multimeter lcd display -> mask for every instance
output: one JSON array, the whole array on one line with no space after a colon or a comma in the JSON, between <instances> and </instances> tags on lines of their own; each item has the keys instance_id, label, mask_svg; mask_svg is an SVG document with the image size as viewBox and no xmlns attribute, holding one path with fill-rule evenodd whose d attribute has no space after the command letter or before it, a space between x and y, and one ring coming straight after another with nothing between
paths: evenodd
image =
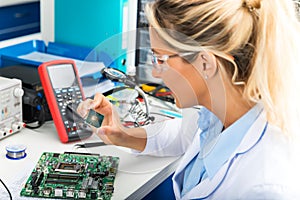
<instances>
[{"instance_id":1,"label":"multimeter lcd display","mask_svg":"<svg viewBox=\"0 0 300 200\"><path fill-rule=\"evenodd\" d=\"M61 64L56 66L54 65L48 68L47 68L52 85L54 89L65 88L67 88L73 86L73 84L77 82L77 81L74 70L72 64Z\"/></svg>"}]
</instances>

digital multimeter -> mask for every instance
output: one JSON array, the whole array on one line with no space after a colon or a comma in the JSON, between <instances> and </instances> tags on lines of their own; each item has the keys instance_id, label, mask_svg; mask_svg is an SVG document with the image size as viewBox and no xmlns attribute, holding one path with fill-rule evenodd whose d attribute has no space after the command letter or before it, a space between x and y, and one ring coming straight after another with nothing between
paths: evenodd
<instances>
[{"instance_id":1,"label":"digital multimeter","mask_svg":"<svg viewBox=\"0 0 300 200\"><path fill-rule=\"evenodd\" d=\"M74 61L70 60L53 60L55 61L46 62L40 65L38 69L39 74L46 98L54 123L60 139L64 143L84 139L91 136L92 132L91 128L87 125L85 121L77 114L71 111L76 109L79 103L84 100L84 96L82 88L81 83L76 66ZM75 109L68 109L69 106Z\"/></svg>"}]
</instances>

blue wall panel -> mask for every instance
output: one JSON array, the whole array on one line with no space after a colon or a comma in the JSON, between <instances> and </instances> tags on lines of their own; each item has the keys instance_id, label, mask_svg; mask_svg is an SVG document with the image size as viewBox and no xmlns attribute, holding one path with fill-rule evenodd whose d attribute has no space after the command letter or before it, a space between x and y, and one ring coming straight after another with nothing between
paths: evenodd
<instances>
[{"instance_id":1,"label":"blue wall panel","mask_svg":"<svg viewBox=\"0 0 300 200\"><path fill-rule=\"evenodd\" d=\"M122 45L123 17L123 9L127 4L127 0L85 0L55 0L55 42L63 43L93 48L97 51L103 51L107 53L116 61L118 68L124 71L122 64L122 60L126 58L126 49L123 49Z\"/></svg>"}]
</instances>

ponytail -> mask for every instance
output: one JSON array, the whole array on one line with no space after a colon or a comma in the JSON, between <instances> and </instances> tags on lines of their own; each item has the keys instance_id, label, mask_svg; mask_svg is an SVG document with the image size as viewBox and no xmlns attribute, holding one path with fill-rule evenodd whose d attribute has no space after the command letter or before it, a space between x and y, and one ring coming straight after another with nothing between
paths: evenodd
<instances>
[{"instance_id":1,"label":"ponytail","mask_svg":"<svg viewBox=\"0 0 300 200\"><path fill-rule=\"evenodd\" d=\"M300 34L299 23L295 12L295 8L291 1L273 0L262 0L259 12L259 17L257 29L257 38L255 46L255 53L253 57L253 68L245 89L245 93L247 97L255 101L261 98L267 113L268 121L280 127L285 132L292 133L296 131L300 120L300 71Z\"/></svg>"}]
</instances>

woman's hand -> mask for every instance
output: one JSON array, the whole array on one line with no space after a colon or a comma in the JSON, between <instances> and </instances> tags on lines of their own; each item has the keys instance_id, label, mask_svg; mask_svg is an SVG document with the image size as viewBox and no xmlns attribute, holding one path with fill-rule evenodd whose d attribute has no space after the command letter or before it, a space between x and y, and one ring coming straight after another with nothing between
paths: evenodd
<instances>
[{"instance_id":1,"label":"woman's hand","mask_svg":"<svg viewBox=\"0 0 300 200\"><path fill-rule=\"evenodd\" d=\"M119 116L117 112L107 98L98 92L94 97L94 99L87 99L79 104L77 110L79 114L83 117L87 116L90 109L94 109L97 112L103 115L104 117L101 127L97 129L93 127L93 131L107 144L110 144L127 147L135 149L141 151L143 150L146 144L146 134L145 130L141 128L137 128L131 129L126 128L121 124Z\"/></svg>"}]
</instances>

